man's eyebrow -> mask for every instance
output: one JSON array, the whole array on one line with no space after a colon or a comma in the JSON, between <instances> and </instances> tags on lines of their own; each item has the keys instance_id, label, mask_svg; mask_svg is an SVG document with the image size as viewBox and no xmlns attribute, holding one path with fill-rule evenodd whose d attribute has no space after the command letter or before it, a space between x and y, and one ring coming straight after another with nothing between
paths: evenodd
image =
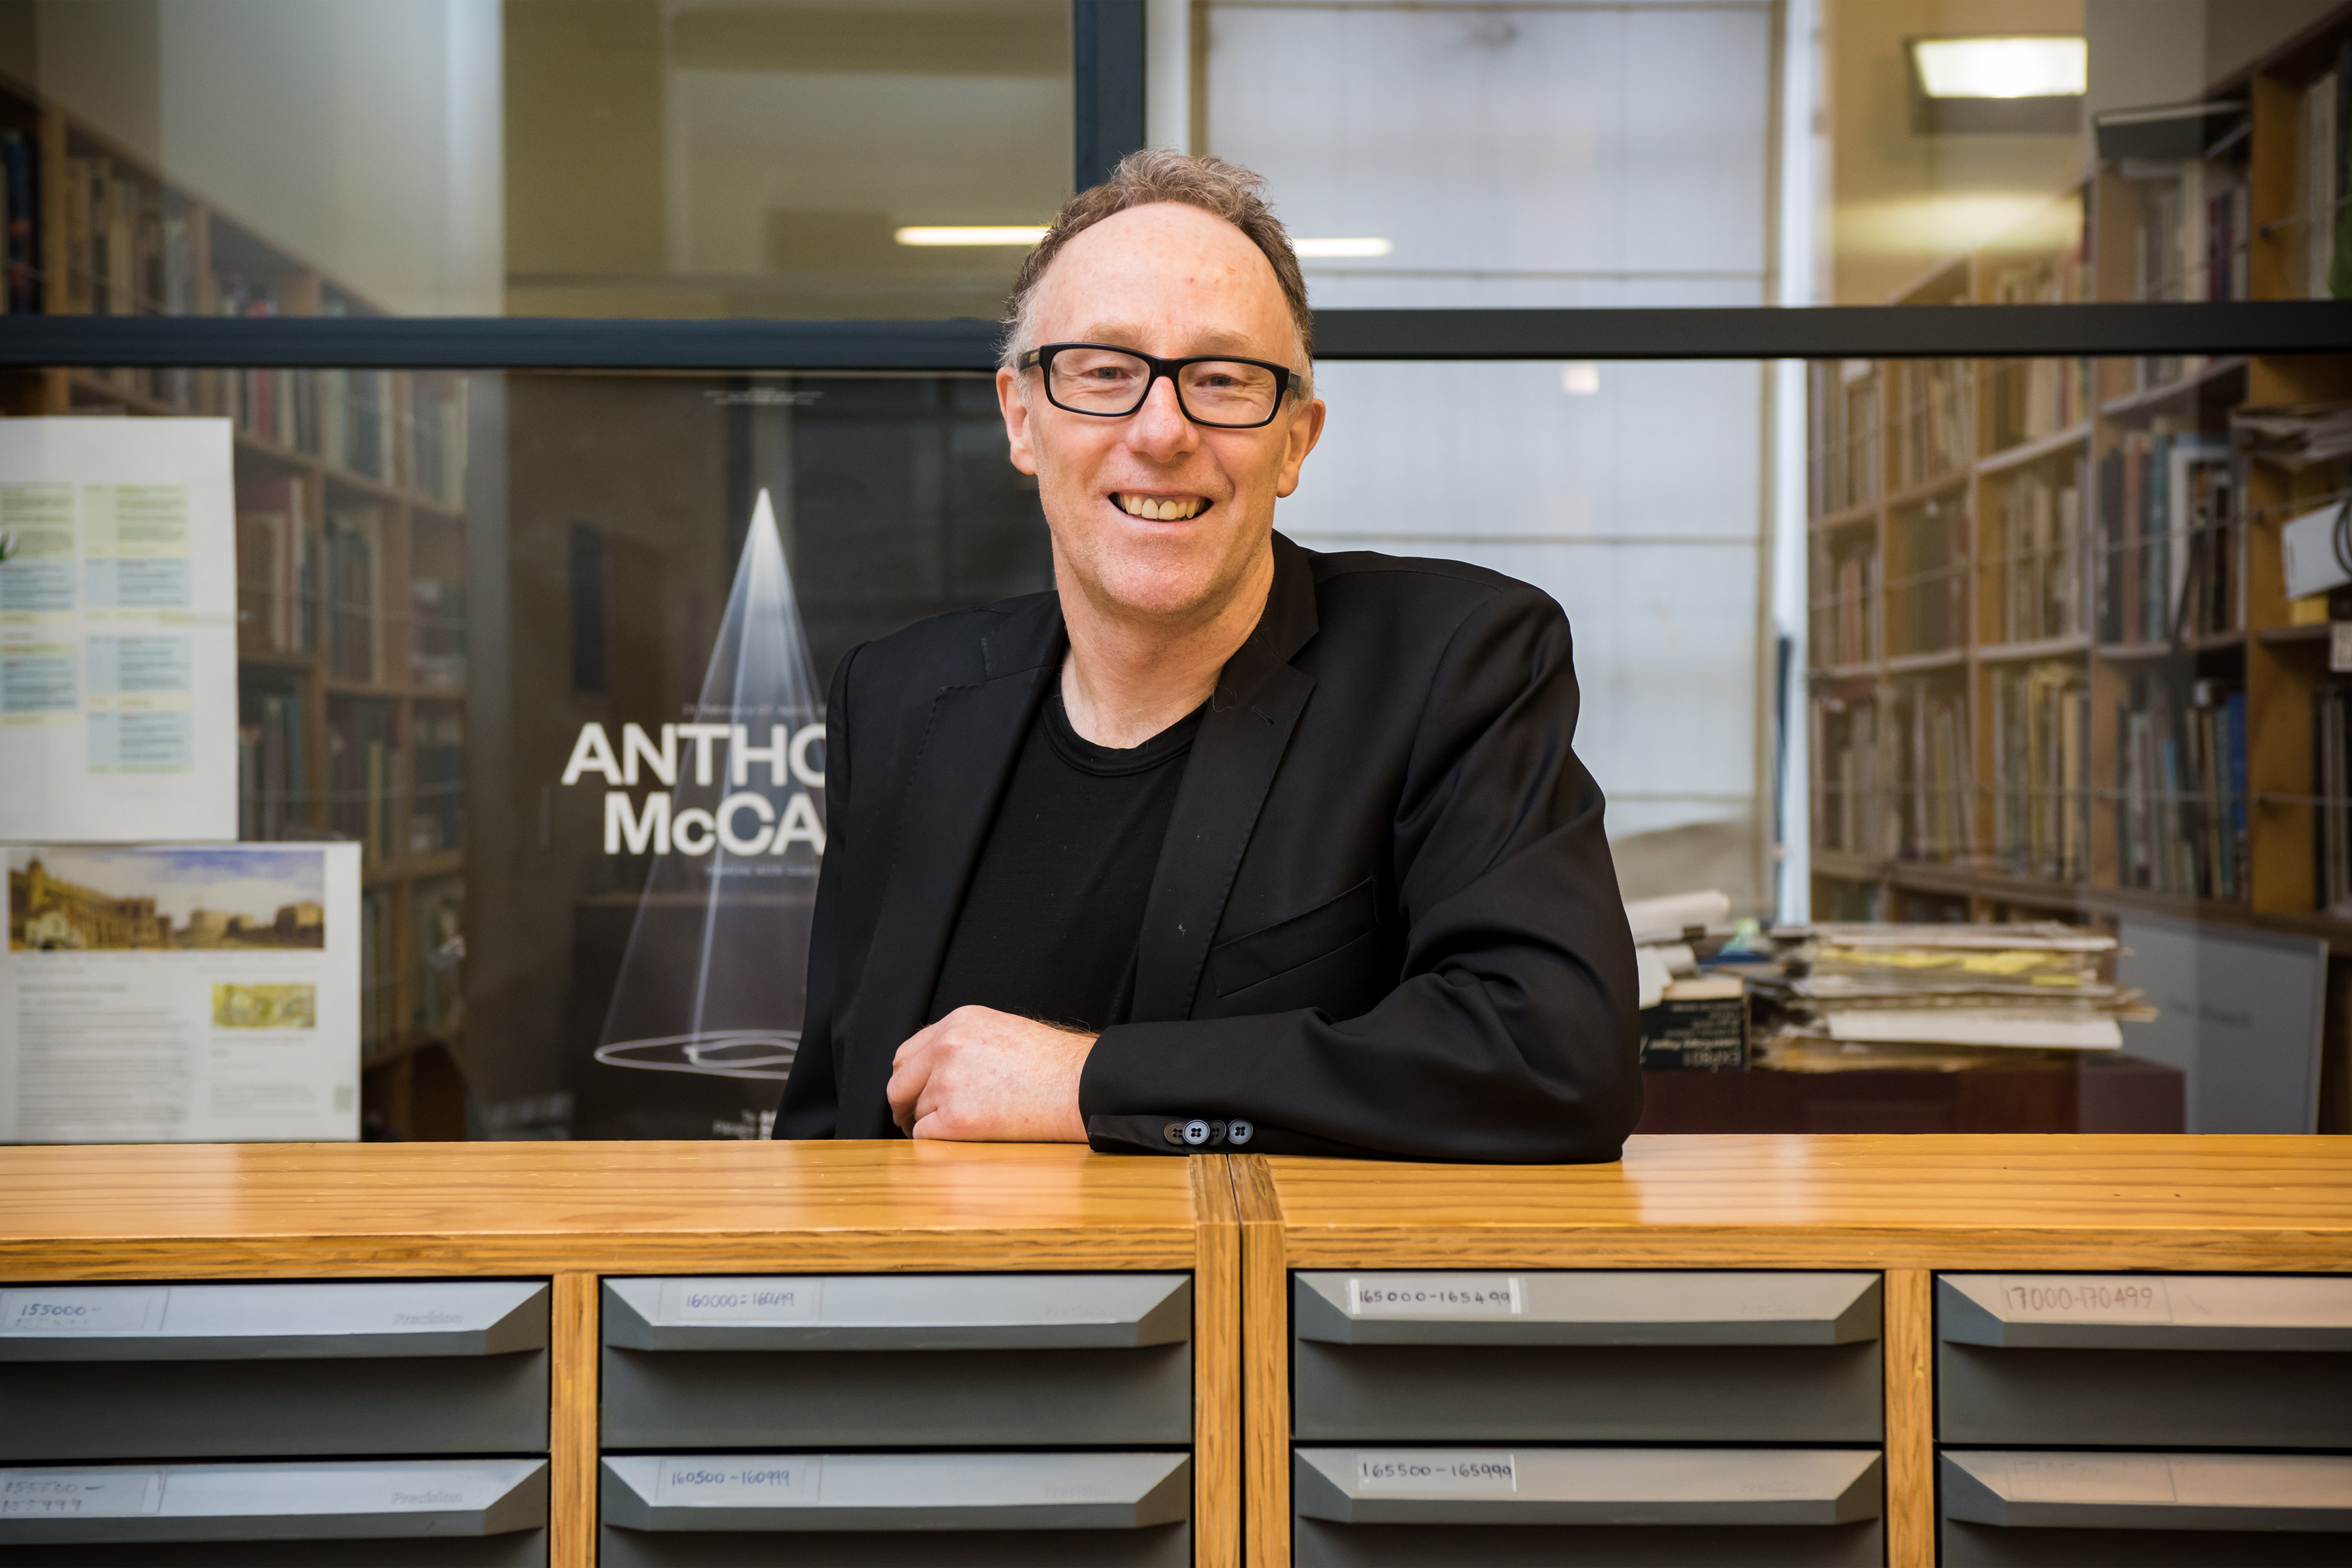
<instances>
[{"instance_id":1,"label":"man's eyebrow","mask_svg":"<svg viewBox=\"0 0 2352 1568\"><path fill-rule=\"evenodd\" d=\"M1259 349L1247 334L1223 328L1207 328L1193 334L1191 348L1192 353L1228 353L1255 358ZM1131 345L1144 335L1144 329L1133 323L1118 322L1098 322L1087 326L1076 341L1114 345Z\"/></svg>"}]
</instances>

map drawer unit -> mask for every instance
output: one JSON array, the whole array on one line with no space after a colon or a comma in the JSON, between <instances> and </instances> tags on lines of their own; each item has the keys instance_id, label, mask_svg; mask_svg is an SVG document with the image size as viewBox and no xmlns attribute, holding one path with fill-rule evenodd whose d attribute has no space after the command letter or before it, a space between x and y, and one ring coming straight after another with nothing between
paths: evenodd
<instances>
[{"instance_id":1,"label":"map drawer unit","mask_svg":"<svg viewBox=\"0 0 2352 1568\"><path fill-rule=\"evenodd\" d=\"M549 1442L549 1288L544 1281L454 1281L0 1287L0 1461L168 1459L445 1454L546 1454Z\"/></svg>"},{"instance_id":2,"label":"map drawer unit","mask_svg":"<svg viewBox=\"0 0 2352 1568\"><path fill-rule=\"evenodd\" d=\"M2352 1278L2293 1276L1944 1274L1937 1280L1938 1439L1944 1443L2035 1447L2352 1448Z\"/></svg>"},{"instance_id":3,"label":"map drawer unit","mask_svg":"<svg viewBox=\"0 0 2352 1568\"><path fill-rule=\"evenodd\" d=\"M1192 1284L1185 1273L609 1279L603 1284L600 1531L602 1564L716 1565L791 1560L795 1565L1077 1563L1155 1568L1192 1562Z\"/></svg>"},{"instance_id":4,"label":"map drawer unit","mask_svg":"<svg viewBox=\"0 0 2352 1568\"><path fill-rule=\"evenodd\" d=\"M547 1562L548 1463L544 1458L246 1462L234 1464L0 1467L0 1557L15 1568L543 1568Z\"/></svg>"},{"instance_id":5,"label":"map drawer unit","mask_svg":"<svg viewBox=\"0 0 2352 1568\"><path fill-rule=\"evenodd\" d=\"M1188 1446L1192 1439L1192 1372L1191 1279L1181 1274L607 1279L603 1291L602 1444L606 1449L1034 1447Z\"/></svg>"},{"instance_id":6,"label":"map drawer unit","mask_svg":"<svg viewBox=\"0 0 2352 1568\"><path fill-rule=\"evenodd\" d=\"M795 1568L1027 1568L1031 1565L1083 1564L1089 1568L1190 1568L1191 1461L1185 1453L1165 1451L682 1455L605 1457L601 1470L602 1568L732 1568L788 1563Z\"/></svg>"},{"instance_id":7,"label":"map drawer unit","mask_svg":"<svg viewBox=\"0 0 2352 1568\"><path fill-rule=\"evenodd\" d=\"M1292 1275L1293 1547L1299 1568L1360 1568L1441 1561L1486 1568L1575 1560L1647 1564L1879 1563L1885 1555L1880 1276L1871 1272L1595 1271L1300 1273Z\"/></svg>"}]
</instances>

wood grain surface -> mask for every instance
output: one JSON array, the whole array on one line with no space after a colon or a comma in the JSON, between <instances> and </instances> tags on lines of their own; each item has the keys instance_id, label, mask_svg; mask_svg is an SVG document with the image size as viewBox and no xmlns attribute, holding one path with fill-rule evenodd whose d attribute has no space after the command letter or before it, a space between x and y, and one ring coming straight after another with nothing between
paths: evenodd
<instances>
[{"instance_id":1,"label":"wood grain surface","mask_svg":"<svg viewBox=\"0 0 2352 1568\"><path fill-rule=\"evenodd\" d=\"M572 1272L554 1276L551 1346L550 1568L594 1568L597 1557L600 1335L599 1331L600 1280L594 1274Z\"/></svg>"},{"instance_id":2,"label":"wood grain surface","mask_svg":"<svg viewBox=\"0 0 2352 1568\"><path fill-rule=\"evenodd\" d=\"M588 1142L68 1146L0 1149L0 1277L21 1279L740 1270L1190 1268L1195 1255L1191 1174L1183 1159L1098 1156L1074 1146L887 1142Z\"/></svg>"},{"instance_id":3,"label":"wood grain surface","mask_svg":"<svg viewBox=\"0 0 2352 1568\"><path fill-rule=\"evenodd\" d=\"M1933 1360L1932 1274L1925 1269L1888 1269L1883 1279L1883 1326L1887 1558L1889 1568L1934 1568L1937 1553L1932 1369Z\"/></svg>"},{"instance_id":4,"label":"wood grain surface","mask_svg":"<svg viewBox=\"0 0 2352 1568\"><path fill-rule=\"evenodd\" d=\"M1189 1157L1198 1241L1193 1278L1195 1398L1193 1442L1195 1568L1240 1568L1242 1549L1242 1459L1244 1435L1240 1379L1242 1352L1241 1243L1227 1155L1198 1154Z\"/></svg>"},{"instance_id":5,"label":"wood grain surface","mask_svg":"<svg viewBox=\"0 0 2352 1568\"><path fill-rule=\"evenodd\" d=\"M1289 1267L1696 1267L2176 1268L2200 1270L2352 1271L2352 1139L2279 1136L1752 1136L1634 1137L1618 1164L1559 1167L1421 1165L1276 1158L1265 1160L1279 1201Z\"/></svg>"},{"instance_id":6,"label":"wood grain surface","mask_svg":"<svg viewBox=\"0 0 2352 1568\"><path fill-rule=\"evenodd\" d=\"M1265 1156L1243 1155L1232 1160L1242 1237L1244 1294L1243 1382L1246 1426L1244 1476L1246 1568L1287 1568L1291 1561L1289 1324L1289 1292L1282 1205Z\"/></svg>"}]
</instances>

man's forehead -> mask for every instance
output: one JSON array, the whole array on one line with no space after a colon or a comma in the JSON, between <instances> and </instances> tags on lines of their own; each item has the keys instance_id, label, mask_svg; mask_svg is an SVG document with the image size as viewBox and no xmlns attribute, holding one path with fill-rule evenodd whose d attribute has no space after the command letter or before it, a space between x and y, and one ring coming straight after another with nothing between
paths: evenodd
<instances>
[{"instance_id":1,"label":"man's forehead","mask_svg":"<svg viewBox=\"0 0 2352 1568\"><path fill-rule=\"evenodd\" d=\"M1179 322L1165 323L1159 329L1136 320L1098 320L1080 329L1075 340L1117 346L1143 346L1161 331L1171 329L1185 349L1193 353L1228 353L1254 356L1265 347L1255 336L1229 326L1210 323L1190 324Z\"/></svg>"}]
</instances>

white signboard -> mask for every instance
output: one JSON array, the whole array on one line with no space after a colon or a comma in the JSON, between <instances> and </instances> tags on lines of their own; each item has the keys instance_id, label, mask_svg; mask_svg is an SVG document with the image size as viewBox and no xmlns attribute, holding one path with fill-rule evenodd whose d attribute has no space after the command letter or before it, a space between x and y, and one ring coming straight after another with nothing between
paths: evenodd
<instances>
[{"instance_id":1,"label":"white signboard","mask_svg":"<svg viewBox=\"0 0 2352 1568\"><path fill-rule=\"evenodd\" d=\"M234 839L236 832L236 554L230 424L222 419L109 418L0 419L0 841L130 841Z\"/></svg>"},{"instance_id":2,"label":"white signboard","mask_svg":"<svg viewBox=\"0 0 2352 1568\"><path fill-rule=\"evenodd\" d=\"M358 1137L361 847L355 844L5 847L9 932L0 957L0 1142L333 1141Z\"/></svg>"}]
</instances>

